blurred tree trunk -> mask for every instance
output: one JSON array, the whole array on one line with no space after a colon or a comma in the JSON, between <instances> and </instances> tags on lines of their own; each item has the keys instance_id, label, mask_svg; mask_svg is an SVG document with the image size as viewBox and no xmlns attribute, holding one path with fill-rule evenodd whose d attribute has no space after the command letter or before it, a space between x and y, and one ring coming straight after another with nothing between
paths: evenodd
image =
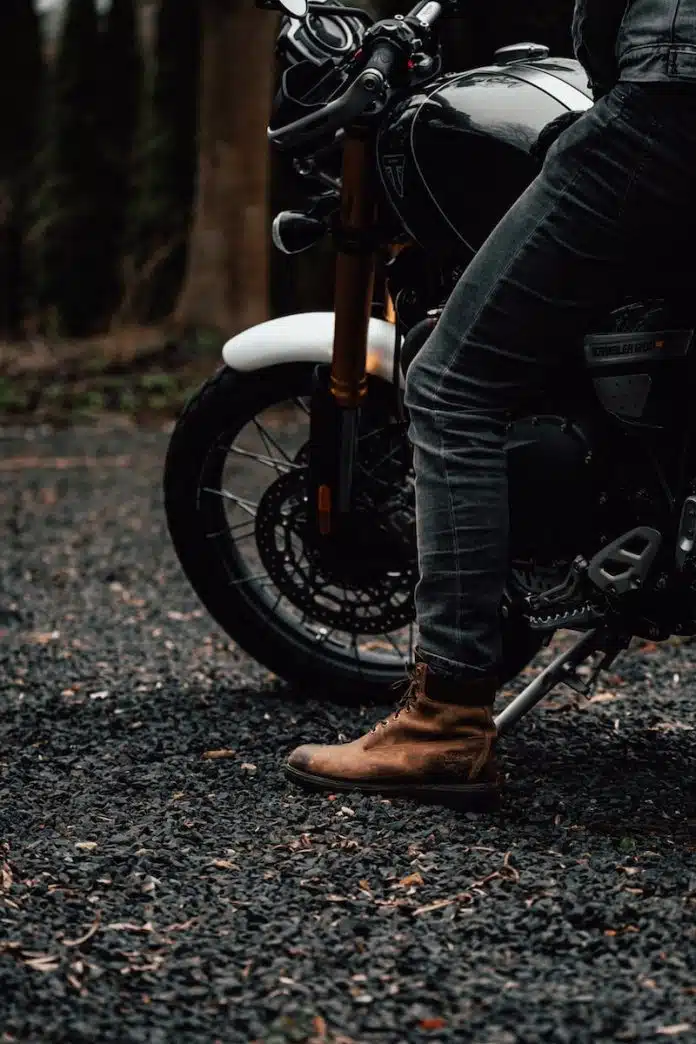
<instances>
[{"instance_id":1,"label":"blurred tree trunk","mask_svg":"<svg viewBox=\"0 0 696 1044\"><path fill-rule=\"evenodd\" d=\"M133 276L132 313L147 321L159 321L171 315L181 290L187 262L189 234L195 193L198 156L199 91L201 76L201 21L200 0L161 0L152 23L154 42L154 64L151 68L146 100L142 106L136 153L136 191L133 195L127 241L127 252Z\"/></svg>"},{"instance_id":2,"label":"blurred tree trunk","mask_svg":"<svg viewBox=\"0 0 696 1044\"><path fill-rule=\"evenodd\" d=\"M103 164L100 149L100 42L99 21L95 0L69 0L64 10L50 91L50 109L48 125L48 180L45 204L48 215L43 233L40 289L42 302L54 309L58 329L62 335L79 337L91 335L98 327L105 313L108 263L99 232L104 194Z\"/></svg>"},{"instance_id":3,"label":"blurred tree trunk","mask_svg":"<svg viewBox=\"0 0 696 1044\"><path fill-rule=\"evenodd\" d=\"M175 313L175 321L181 326L217 328L230 335L268 317L270 233L268 208L269 156L266 133L270 109L274 69L273 51L278 17L256 9L252 0L202 0L202 71L199 125L199 156L197 193L185 281Z\"/></svg>"},{"instance_id":4,"label":"blurred tree trunk","mask_svg":"<svg viewBox=\"0 0 696 1044\"><path fill-rule=\"evenodd\" d=\"M26 316L31 282L27 247L28 201L32 191L44 71L38 18L31 0L3 0L0 4L0 112L2 116L2 141L0 147L0 337L18 338L22 332L22 321Z\"/></svg>"},{"instance_id":5,"label":"blurred tree trunk","mask_svg":"<svg viewBox=\"0 0 696 1044\"><path fill-rule=\"evenodd\" d=\"M103 173L103 187L100 223L103 249L106 256L105 273L105 318L111 315L121 301L124 289L122 267L129 201L133 186L135 142L144 84L144 64L139 35L137 3L133 0L112 0L102 31L100 55L100 127Z\"/></svg>"}]
</instances>

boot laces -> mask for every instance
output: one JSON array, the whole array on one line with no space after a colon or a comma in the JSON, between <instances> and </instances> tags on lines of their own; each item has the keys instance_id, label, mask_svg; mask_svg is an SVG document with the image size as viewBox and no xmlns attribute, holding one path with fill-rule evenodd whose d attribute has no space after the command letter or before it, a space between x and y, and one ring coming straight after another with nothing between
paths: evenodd
<instances>
[{"instance_id":1,"label":"boot laces","mask_svg":"<svg viewBox=\"0 0 696 1044\"><path fill-rule=\"evenodd\" d=\"M395 710L390 716L378 722L371 731L375 732L378 727L385 726L397 718L403 713L413 709L418 697L424 690L424 684L427 667L426 663L417 663L409 673L409 684L406 691L399 700ZM391 688L399 688L403 683L398 680Z\"/></svg>"}]
</instances>

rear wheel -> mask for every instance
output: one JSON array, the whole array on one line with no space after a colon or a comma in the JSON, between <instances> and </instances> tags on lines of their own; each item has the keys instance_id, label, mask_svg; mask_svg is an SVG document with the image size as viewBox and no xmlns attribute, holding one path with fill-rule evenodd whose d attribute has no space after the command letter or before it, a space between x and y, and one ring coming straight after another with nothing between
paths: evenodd
<instances>
[{"instance_id":1,"label":"rear wheel","mask_svg":"<svg viewBox=\"0 0 696 1044\"><path fill-rule=\"evenodd\" d=\"M308 535L305 489L312 365L288 363L245 375L224 367L199 390L178 421L168 449L164 479L165 505L170 534L186 576L209 613L241 648L287 682L333 696L383 699L413 661L415 636L413 594L417 573L412 472L405 430L393 413L388 385L374 379L360 426L357 496L364 524L356 526L356 554L327 560ZM503 621L506 679L515 676L537 652L542 640L518 618Z\"/></svg>"}]
</instances>

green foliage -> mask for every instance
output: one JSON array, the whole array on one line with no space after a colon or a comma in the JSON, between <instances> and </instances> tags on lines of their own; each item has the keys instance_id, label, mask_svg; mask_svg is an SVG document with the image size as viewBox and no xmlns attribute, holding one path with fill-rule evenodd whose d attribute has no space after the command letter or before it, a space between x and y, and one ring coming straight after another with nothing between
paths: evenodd
<instances>
[{"instance_id":1,"label":"green foliage","mask_svg":"<svg viewBox=\"0 0 696 1044\"><path fill-rule=\"evenodd\" d=\"M0 336L18 336L28 293L27 280L28 265L25 248L27 216L27 201L32 189L32 159L35 154L43 76L43 63L38 19L31 0L2 0L0 7L0 112L2 116L2 146L0 150Z\"/></svg>"}]
</instances>

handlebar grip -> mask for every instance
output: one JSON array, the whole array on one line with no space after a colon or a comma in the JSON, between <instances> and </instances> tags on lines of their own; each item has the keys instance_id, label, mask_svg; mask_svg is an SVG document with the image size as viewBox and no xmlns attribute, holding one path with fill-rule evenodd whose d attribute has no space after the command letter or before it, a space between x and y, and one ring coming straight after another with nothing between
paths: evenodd
<instances>
[{"instance_id":1,"label":"handlebar grip","mask_svg":"<svg viewBox=\"0 0 696 1044\"><path fill-rule=\"evenodd\" d=\"M366 71L372 70L381 74L388 83L389 76L395 65L399 56L399 50L395 45L383 40L375 46L366 64Z\"/></svg>"},{"instance_id":2,"label":"handlebar grip","mask_svg":"<svg viewBox=\"0 0 696 1044\"><path fill-rule=\"evenodd\" d=\"M276 130L268 130L268 140L278 148L289 148L323 134L335 133L360 116L364 111L379 95L380 90L389 83L389 75L399 57L399 49L386 40L377 44L372 51L365 66L357 78L342 96L329 103L317 112L310 114Z\"/></svg>"}]
</instances>

